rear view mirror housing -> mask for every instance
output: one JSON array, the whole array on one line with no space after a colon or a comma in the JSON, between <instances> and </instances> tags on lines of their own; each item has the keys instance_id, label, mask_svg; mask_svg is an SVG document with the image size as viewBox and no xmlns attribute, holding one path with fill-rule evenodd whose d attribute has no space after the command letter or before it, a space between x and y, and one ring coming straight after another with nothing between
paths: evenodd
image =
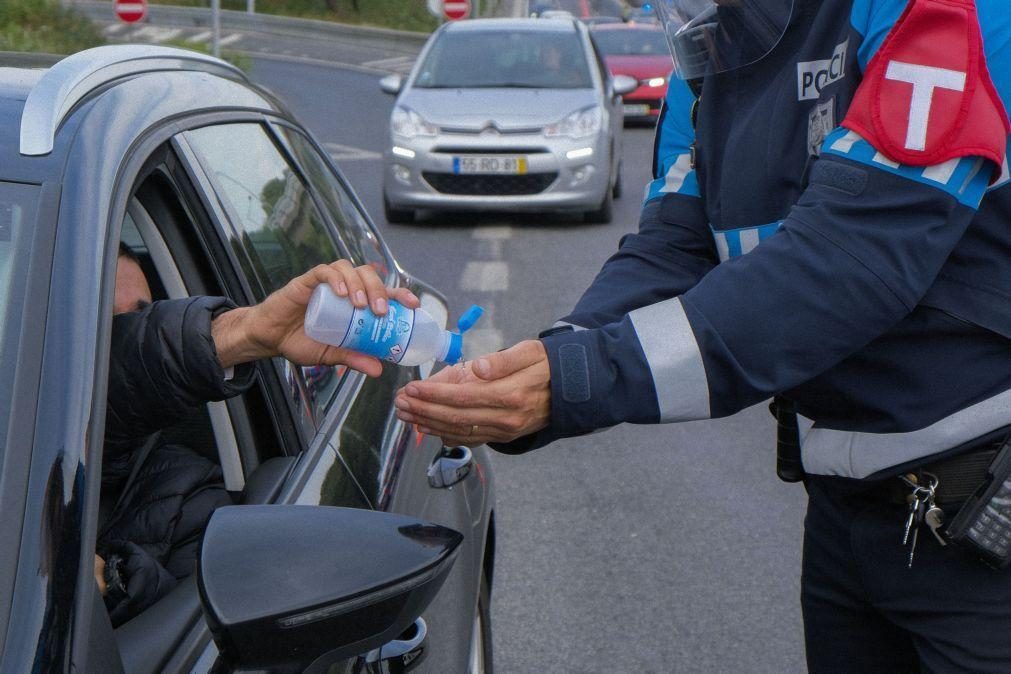
<instances>
[{"instance_id":1,"label":"rear view mirror housing","mask_svg":"<svg viewBox=\"0 0 1011 674\"><path fill-rule=\"evenodd\" d=\"M324 670L332 663L379 648L408 629L435 596L452 567L462 535L450 529L400 515L355 509L312 506L240 506L218 508L205 530L198 559L198 584L205 615L220 653L218 669L266 669L287 671Z\"/></svg>"},{"instance_id":2,"label":"rear view mirror housing","mask_svg":"<svg viewBox=\"0 0 1011 674\"><path fill-rule=\"evenodd\" d=\"M638 88L639 84L637 80L627 75L617 75L613 77L612 85L614 93L618 95L625 95L634 91Z\"/></svg>"},{"instance_id":3,"label":"rear view mirror housing","mask_svg":"<svg viewBox=\"0 0 1011 674\"><path fill-rule=\"evenodd\" d=\"M395 95L399 93L403 85L403 77L398 74L391 74L380 79L380 87L383 92L388 94Z\"/></svg>"}]
</instances>

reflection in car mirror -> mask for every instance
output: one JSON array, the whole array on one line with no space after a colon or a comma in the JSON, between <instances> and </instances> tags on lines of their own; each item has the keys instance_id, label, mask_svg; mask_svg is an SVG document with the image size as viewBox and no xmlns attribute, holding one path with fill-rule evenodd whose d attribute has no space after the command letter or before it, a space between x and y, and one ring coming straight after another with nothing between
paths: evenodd
<instances>
[{"instance_id":1,"label":"reflection in car mirror","mask_svg":"<svg viewBox=\"0 0 1011 674\"><path fill-rule=\"evenodd\" d=\"M322 671L335 662L380 648L406 632L433 599L452 567L463 535L450 529L400 515L346 508L295 506L242 506L220 507L209 521L198 556L198 581L203 608L220 654L215 671L249 670Z\"/></svg>"},{"instance_id":2,"label":"reflection in car mirror","mask_svg":"<svg viewBox=\"0 0 1011 674\"><path fill-rule=\"evenodd\" d=\"M403 85L403 77L398 74L392 74L380 79L380 87L383 92L388 94L395 95L399 93Z\"/></svg>"},{"instance_id":3,"label":"reflection in car mirror","mask_svg":"<svg viewBox=\"0 0 1011 674\"><path fill-rule=\"evenodd\" d=\"M624 95L635 91L638 87L638 81L630 76L624 75L616 75L613 79L613 90L616 95Z\"/></svg>"}]
</instances>

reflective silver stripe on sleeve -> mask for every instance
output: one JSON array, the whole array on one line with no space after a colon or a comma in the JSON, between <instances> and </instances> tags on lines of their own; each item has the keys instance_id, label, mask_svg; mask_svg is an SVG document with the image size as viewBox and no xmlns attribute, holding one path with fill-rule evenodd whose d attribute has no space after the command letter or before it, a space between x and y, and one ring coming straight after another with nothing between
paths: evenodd
<instances>
[{"instance_id":1,"label":"reflective silver stripe on sleeve","mask_svg":"<svg viewBox=\"0 0 1011 674\"><path fill-rule=\"evenodd\" d=\"M671 422L710 418L710 405L708 381L698 345L680 299L675 298L660 303L634 310L629 315L650 368L662 422Z\"/></svg>"},{"instance_id":2,"label":"reflective silver stripe on sleeve","mask_svg":"<svg viewBox=\"0 0 1011 674\"><path fill-rule=\"evenodd\" d=\"M1011 389L996 396L966 408L917 431L903 433L881 434L833 430L814 426L804 436L802 443L802 460L805 471L812 474L864 478L891 467L946 451L1011 423Z\"/></svg>"},{"instance_id":3,"label":"reflective silver stripe on sleeve","mask_svg":"<svg viewBox=\"0 0 1011 674\"><path fill-rule=\"evenodd\" d=\"M581 331L586 329L585 327L559 320L552 325L552 330L561 327L572 327L574 331Z\"/></svg>"}]
</instances>

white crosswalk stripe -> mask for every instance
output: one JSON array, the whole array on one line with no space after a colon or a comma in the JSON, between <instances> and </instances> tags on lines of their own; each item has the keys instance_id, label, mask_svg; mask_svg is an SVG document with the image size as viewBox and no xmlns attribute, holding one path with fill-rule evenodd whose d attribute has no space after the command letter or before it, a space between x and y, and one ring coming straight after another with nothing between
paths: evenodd
<instances>
[{"instance_id":1,"label":"white crosswalk stripe","mask_svg":"<svg viewBox=\"0 0 1011 674\"><path fill-rule=\"evenodd\" d=\"M371 151L351 146L329 142L323 144L324 147L335 161L364 160L377 160L382 158L382 153Z\"/></svg>"},{"instance_id":2,"label":"white crosswalk stripe","mask_svg":"<svg viewBox=\"0 0 1011 674\"><path fill-rule=\"evenodd\" d=\"M408 56L393 57L362 62L362 66L403 74L409 73L413 66L416 57Z\"/></svg>"},{"instance_id":3,"label":"white crosswalk stripe","mask_svg":"<svg viewBox=\"0 0 1011 674\"><path fill-rule=\"evenodd\" d=\"M175 39L183 34L183 30L179 29L160 28L148 25L131 32L130 39L139 41L160 43Z\"/></svg>"},{"instance_id":4,"label":"white crosswalk stripe","mask_svg":"<svg viewBox=\"0 0 1011 674\"><path fill-rule=\"evenodd\" d=\"M507 263L503 261L472 261L465 264L460 283L460 289L467 291L492 292L502 292L509 289L509 268Z\"/></svg>"}]
</instances>

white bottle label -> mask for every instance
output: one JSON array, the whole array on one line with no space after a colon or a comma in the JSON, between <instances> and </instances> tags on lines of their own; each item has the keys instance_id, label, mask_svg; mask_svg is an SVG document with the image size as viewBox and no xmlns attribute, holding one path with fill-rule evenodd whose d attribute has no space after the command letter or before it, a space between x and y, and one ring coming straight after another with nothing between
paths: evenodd
<instances>
[{"instance_id":1,"label":"white bottle label","mask_svg":"<svg viewBox=\"0 0 1011 674\"><path fill-rule=\"evenodd\" d=\"M395 363L399 363L408 349L413 332L415 313L391 299L387 315L378 317L367 308L355 308L348 333L340 346Z\"/></svg>"}]
</instances>

